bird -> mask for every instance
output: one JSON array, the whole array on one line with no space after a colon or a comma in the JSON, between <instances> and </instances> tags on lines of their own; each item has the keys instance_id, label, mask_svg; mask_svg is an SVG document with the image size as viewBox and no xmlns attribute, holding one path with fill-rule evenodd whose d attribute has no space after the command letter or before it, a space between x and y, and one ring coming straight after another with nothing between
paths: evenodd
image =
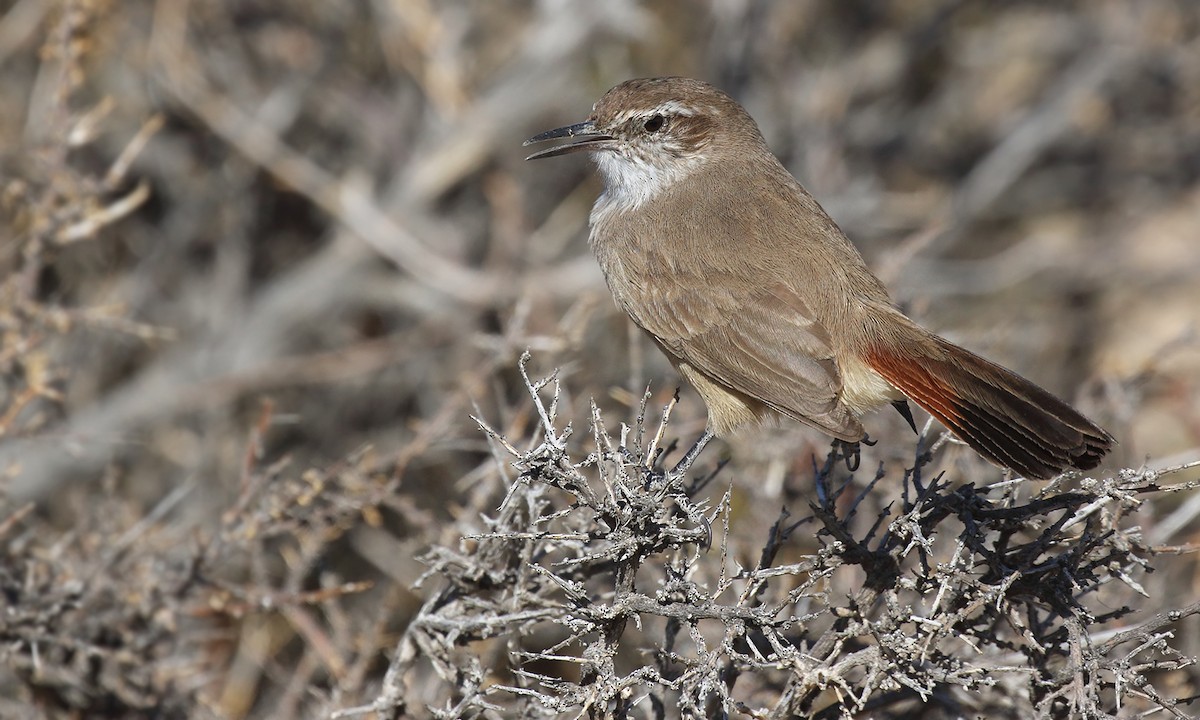
<instances>
[{"instance_id":1,"label":"bird","mask_svg":"<svg viewBox=\"0 0 1200 720\"><path fill-rule=\"evenodd\" d=\"M676 468L688 466L711 439L776 416L790 417L848 444L867 440L862 416L891 403L916 429L906 400L912 400L988 461L1030 479L1050 479L1072 469L1093 470L1116 443L1113 436L1063 401L1028 380L921 327L900 310L841 228L774 156L750 114L728 94L703 81L681 77L631 79L612 88L595 103L587 120L537 134L524 144L565 141L527 156L532 161L579 152L589 153L603 179L603 190L591 210L589 242L617 305L647 334L706 403L707 427Z\"/></svg>"}]
</instances>

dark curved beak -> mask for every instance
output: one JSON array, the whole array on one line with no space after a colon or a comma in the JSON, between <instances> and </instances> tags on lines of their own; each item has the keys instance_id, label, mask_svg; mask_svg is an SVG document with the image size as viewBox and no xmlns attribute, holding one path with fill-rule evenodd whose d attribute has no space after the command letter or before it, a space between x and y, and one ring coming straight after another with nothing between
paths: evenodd
<instances>
[{"instance_id":1,"label":"dark curved beak","mask_svg":"<svg viewBox=\"0 0 1200 720\"><path fill-rule=\"evenodd\" d=\"M542 150L528 156L525 160L531 160L557 156L575 152L601 149L605 143L612 140L612 136L597 131L592 121L588 120L579 123L547 131L534 136L524 142L523 146L559 138L571 138L568 142L560 145Z\"/></svg>"}]
</instances>

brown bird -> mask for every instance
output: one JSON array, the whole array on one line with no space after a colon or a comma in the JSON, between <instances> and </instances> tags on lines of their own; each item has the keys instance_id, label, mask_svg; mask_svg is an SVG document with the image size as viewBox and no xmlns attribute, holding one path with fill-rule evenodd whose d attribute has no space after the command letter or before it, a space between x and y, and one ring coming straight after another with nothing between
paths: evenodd
<instances>
[{"instance_id":1,"label":"brown bird","mask_svg":"<svg viewBox=\"0 0 1200 720\"><path fill-rule=\"evenodd\" d=\"M599 167L606 188L592 209L590 242L617 303L652 338L706 402L709 427L680 464L686 468L711 438L773 414L789 416L851 444L866 439L861 416L891 402L913 423L904 398L912 399L988 460L1030 478L1049 479L1070 468L1093 469L1114 444L1113 437L1071 407L1029 381L918 326L893 305L886 290L839 227L772 154L753 119L734 99L706 83L684 77L628 80L603 95L586 121L538 134L524 144L565 137L568 142L530 155L529 160L587 150Z\"/></svg>"}]
</instances>

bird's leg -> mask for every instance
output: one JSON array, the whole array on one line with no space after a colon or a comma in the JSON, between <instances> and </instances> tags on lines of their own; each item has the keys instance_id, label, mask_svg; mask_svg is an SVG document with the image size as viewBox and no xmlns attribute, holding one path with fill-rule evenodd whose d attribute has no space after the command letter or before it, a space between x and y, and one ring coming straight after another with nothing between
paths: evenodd
<instances>
[{"instance_id":1,"label":"bird's leg","mask_svg":"<svg viewBox=\"0 0 1200 720\"><path fill-rule=\"evenodd\" d=\"M691 466L696 460L706 445L714 438L714 434L708 429L700 436L677 464L673 468L668 475L671 477L680 477L689 470Z\"/></svg>"}]
</instances>

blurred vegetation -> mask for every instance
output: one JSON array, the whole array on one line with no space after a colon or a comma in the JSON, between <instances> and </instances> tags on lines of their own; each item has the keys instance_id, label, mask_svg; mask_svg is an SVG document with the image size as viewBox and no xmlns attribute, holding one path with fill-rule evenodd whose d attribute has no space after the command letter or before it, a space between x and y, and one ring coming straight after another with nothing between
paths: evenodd
<instances>
[{"instance_id":1,"label":"blurred vegetation","mask_svg":"<svg viewBox=\"0 0 1200 720\"><path fill-rule=\"evenodd\" d=\"M1200 6L1191 0L680 2L676 0L373 0L358 3L191 0L0 0L0 580L0 717L318 717L375 700L407 626L433 590L413 587L429 548L467 548L509 491L472 413L509 438L536 438L541 425L515 364L528 348L540 373L560 367L559 417L586 428L594 399L611 429L635 420L647 385L652 409L669 402L679 378L613 306L585 243L588 208L600 188L584 159L524 165L521 139L583 117L600 93L627 77L684 73L714 82L745 104L782 160L839 221L909 313L937 331L1028 376L1076 404L1122 443L1104 470L1176 468L1200 458ZM727 453L731 555L752 566L781 505L805 513L827 438L788 424L740 434L704 456L703 466ZM1193 554L1200 502L1183 492L1147 497L1120 519L1138 526L1156 572L1135 579L1146 595L1122 623L1139 623L1190 603L1200 585ZM900 417L884 412L866 421L877 447L864 449L864 465L900 478L913 461L912 437ZM455 706L455 689L428 663L410 668L408 713ZM993 483L1000 473L951 443L934 460L951 485ZM705 422L698 398L684 387L669 433L688 443ZM1186 616L1166 626L1182 656L1200 656L1200 624ZM1194 668L1156 676L1155 687L1174 699L1197 695ZM481 640L470 646L494 668L505 664L505 645ZM882 508L900 489L883 481L871 491ZM817 550L816 539L792 538L794 554Z\"/></svg>"}]
</instances>

